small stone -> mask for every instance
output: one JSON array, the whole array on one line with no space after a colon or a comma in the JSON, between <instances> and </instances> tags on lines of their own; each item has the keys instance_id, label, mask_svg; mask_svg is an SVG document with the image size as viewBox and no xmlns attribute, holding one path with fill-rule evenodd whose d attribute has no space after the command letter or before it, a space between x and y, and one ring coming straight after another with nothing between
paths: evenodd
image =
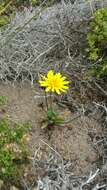
<instances>
[{"instance_id":1,"label":"small stone","mask_svg":"<svg viewBox=\"0 0 107 190\"><path fill-rule=\"evenodd\" d=\"M10 190L20 190L14 186L12 186L11 185Z\"/></svg>"},{"instance_id":2,"label":"small stone","mask_svg":"<svg viewBox=\"0 0 107 190\"><path fill-rule=\"evenodd\" d=\"M4 184L4 181L2 180L0 180L0 190Z\"/></svg>"}]
</instances>

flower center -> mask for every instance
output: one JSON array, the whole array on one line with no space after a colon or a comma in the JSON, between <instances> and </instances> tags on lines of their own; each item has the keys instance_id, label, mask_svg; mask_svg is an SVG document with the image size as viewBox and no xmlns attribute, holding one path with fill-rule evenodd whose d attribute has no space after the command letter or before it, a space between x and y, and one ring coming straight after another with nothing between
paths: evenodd
<instances>
[{"instance_id":1,"label":"flower center","mask_svg":"<svg viewBox=\"0 0 107 190\"><path fill-rule=\"evenodd\" d=\"M59 88L60 86L60 81L54 78L54 79L51 80L50 83L51 88L56 89L54 88Z\"/></svg>"}]
</instances>

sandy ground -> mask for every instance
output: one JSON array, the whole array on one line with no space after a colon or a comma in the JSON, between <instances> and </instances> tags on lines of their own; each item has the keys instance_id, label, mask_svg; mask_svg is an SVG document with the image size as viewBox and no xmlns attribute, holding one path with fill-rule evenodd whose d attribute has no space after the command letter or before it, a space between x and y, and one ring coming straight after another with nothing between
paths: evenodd
<instances>
[{"instance_id":1,"label":"sandy ground","mask_svg":"<svg viewBox=\"0 0 107 190\"><path fill-rule=\"evenodd\" d=\"M54 130L49 131L45 131L41 129L41 123L44 113L42 109L38 104L40 103L40 100L34 98L34 93L30 85L31 84L26 83L22 85L18 84L14 86L4 84L0 84L0 95L4 95L8 97L8 101L7 105L3 106L3 109L5 109L9 116L11 120L22 122L26 121L30 121L32 124L32 130L28 133L30 133L30 142L29 146L31 147L32 151L32 152L36 150L40 144L40 140L44 140L46 142L51 146L57 151L59 152L62 157L66 160L71 160L73 164L73 172L79 175L84 175L92 169L95 168L97 164L99 159L98 154L95 149L93 145L96 141L96 139L101 133L101 127L100 125L95 119L86 117L80 117L76 119L70 123L62 127L55 126ZM65 117L66 117L70 118L75 116L75 114L70 112L68 109L58 108L61 110L61 114ZM44 154L44 149L42 154Z\"/></svg>"}]
</instances>

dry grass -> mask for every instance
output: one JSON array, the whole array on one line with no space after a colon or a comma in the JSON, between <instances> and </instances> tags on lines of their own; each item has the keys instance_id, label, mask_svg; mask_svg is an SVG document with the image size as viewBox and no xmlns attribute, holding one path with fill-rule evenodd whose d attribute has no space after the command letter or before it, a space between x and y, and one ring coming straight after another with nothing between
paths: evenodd
<instances>
[{"instance_id":1,"label":"dry grass","mask_svg":"<svg viewBox=\"0 0 107 190\"><path fill-rule=\"evenodd\" d=\"M34 152L33 163L34 170L38 168L46 172L45 176L41 175L38 181L34 180L32 186L23 179L24 189L33 190L34 184L37 183L37 190L89 190L87 189L96 190L107 190L107 116L107 105L106 100L107 94L105 85L103 89L95 80L93 87L93 81L87 78L84 78L84 74L90 67L90 63L84 55L84 50L86 46L86 39L85 37L89 29L87 25L96 8L107 5L107 0L101 0L79 1L75 0L73 4L70 0L67 3L63 0L58 4L51 7L47 7L44 11L43 5L46 4L46 0L41 5L32 11L25 9L24 15L21 13L17 13L16 17L8 27L1 28L0 35L0 79L6 82L10 82L30 80L32 84L38 80L40 73L46 73L48 69L53 69L57 71L60 71L67 75L73 82L71 86L72 92L70 91L67 96L61 97L61 100L57 100L59 104L68 104L69 108L75 110L80 115L84 115L88 112L92 114L94 113L92 111L100 110L100 114L102 113L102 121L103 134L102 138L97 141L95 145L96 149L101 157L101 166L94 171L89 171L89 175L81 177L77 176L72 173L72 161L65 162L59 153L43 140L41 146L46 145L49 150L47 157L47 160L38 160L37 155L41 148L40 146L35 154ZM97 98L93 98L92 91L96 97L97 97L95 92L97 88L97 94L100 94L104 97L99 103L93 103L95 107L88 106L86 95L88 93L90 101L88 103L97 100ZM79 97L75 98L74 89L79 90ZM89 90L89 89L91 89L91 94ZM40 95L36 93L36 95Z\"/></svg>"}]
</instances>

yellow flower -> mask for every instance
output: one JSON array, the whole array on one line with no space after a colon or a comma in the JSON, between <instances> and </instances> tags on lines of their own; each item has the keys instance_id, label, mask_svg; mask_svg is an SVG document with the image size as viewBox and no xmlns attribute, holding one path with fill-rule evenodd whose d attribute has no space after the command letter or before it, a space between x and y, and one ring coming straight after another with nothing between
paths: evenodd
<instances>
[{"instance_id":1,"label":"yellow flower","mask_svg":"<svg viewBox=\"0 0 107 190\"><path fill-rule=\"evenodd\" d=\"M66 85L69 84L69 81L66 81L66 77L64 77L59 73L54 74L52 70L48 71L46 78L45 76L42 76L43 80L39 81L40 85L45 88L45 91L48 92L56 92L57 94L61 94L61 92L66 92L69 87Z\"/></svg>"}]
</instances>

